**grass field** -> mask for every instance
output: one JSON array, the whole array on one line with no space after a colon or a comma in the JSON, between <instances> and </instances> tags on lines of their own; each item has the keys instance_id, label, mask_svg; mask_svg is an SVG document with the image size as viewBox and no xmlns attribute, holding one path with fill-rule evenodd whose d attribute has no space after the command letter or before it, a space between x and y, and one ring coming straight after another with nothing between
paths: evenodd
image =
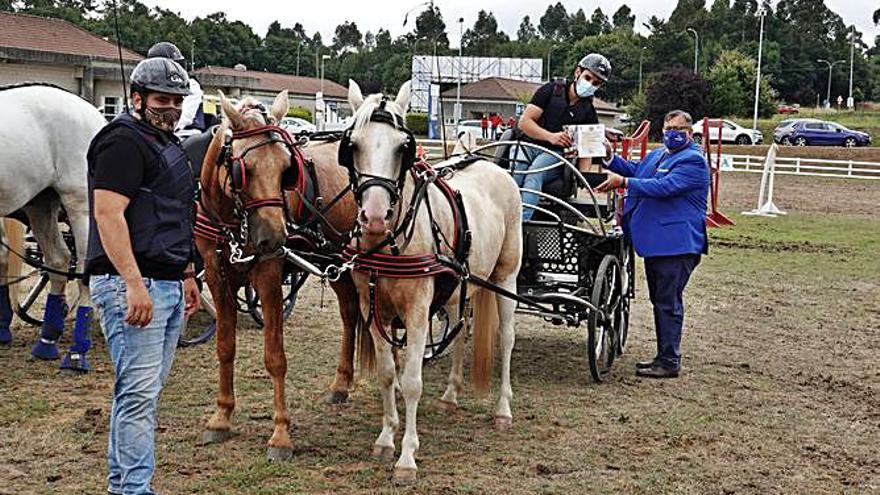
<instances>
[{"instance_id":1,"label":"grass field","mask_svg":"<svg viewBox=\"0 0 880 495\"><path fill-rule=\"evenodd\" d=\"M163 494L405 493L482 494L486 493L869 494L880 490L880 227L875 211L880 201L880 183L779 176L775 200L790 215L773 219L738 216L736 212L753 207L759 176L727 173L722 184L722 207L738 221L734 228L712 231L712 247L688 288L683 377L659 382L634 377L633 362L653 355L653 329L640 266L629 350L616 364L609 382L597 386L588 380L582 332L520 317L513 360L514 428L505 432L491 428L492 401L466 393L458 413L443 413L433 402L444 389L448 360L427 368L420 418L419 485L401 490L390 486L391 463L373 461L368 454L380 426L380 401L372 378L362 378L348 406L328 406L320 402L334 370L339 325L331 297L322 310L320 285L308 284L287 327L288 393L296 455L290 463L265 462L265 443L271 431L271 385L263 368L260 333L249 321L240 329L236 372L238 405L233 438L221 445L200 446L201 427L212 410L217 381L212 344L180 351L161 403L156 488ZM99 332L92 355L94 371L85 377L59 376L56 365L26 359L35 330L17 323L15 345L0 352L0 494L95 494L104 491L104 457L112 374Z\"/></svg>"}]
</instances>

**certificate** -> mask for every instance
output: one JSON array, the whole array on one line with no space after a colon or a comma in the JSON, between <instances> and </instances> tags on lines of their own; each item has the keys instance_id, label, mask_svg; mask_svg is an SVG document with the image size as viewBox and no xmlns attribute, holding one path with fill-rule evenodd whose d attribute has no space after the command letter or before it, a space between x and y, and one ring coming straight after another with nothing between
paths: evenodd
<instances>
[{"instance_id":1,"label":"certificate","mask_svg":"<svg viewBox=\"0 0 880 495\"><path fill-rule=\"evenodd\" d=\"M576 150L578 158L599 157L604 157L606 154L604 143L605 139L605 126L601 124L593 125L575 125L565 126L565 130L571 136L574 150Z\"/></svg>"}]
</instances>

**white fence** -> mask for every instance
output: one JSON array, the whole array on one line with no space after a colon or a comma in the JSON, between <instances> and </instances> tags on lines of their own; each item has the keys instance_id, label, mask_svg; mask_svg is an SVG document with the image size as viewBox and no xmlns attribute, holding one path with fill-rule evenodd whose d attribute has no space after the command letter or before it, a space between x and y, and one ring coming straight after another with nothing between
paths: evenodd
<instances>
[{"instance_id":1,"label":"white fence","mask_svg":"<svg viewBox=\"0 0 880 495\"><path fill-rule=\"evenodd\" d=\"M789 157L776 157L775 174L790 175L830 177L861 179L871 179L880 180L880 163L854 160L841 160ZM722 171L762 173L765 156L722 154ZM443 154L441 140L418 140L422 145L432 160L442 159ZM630 159L639 159L639 150L634 149ZM447 149L452 150L452 141Z\"/></svg>"}]
</instances>

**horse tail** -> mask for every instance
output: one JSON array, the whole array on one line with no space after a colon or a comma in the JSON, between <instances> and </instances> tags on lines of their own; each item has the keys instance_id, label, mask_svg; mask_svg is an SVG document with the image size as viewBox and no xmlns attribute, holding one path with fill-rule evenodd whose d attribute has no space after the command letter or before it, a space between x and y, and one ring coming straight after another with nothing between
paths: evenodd
<instances>
[{"instance_id":1,"label":"horse tail","mask_svg":"<svg viewBox=\"0 0 880 495\"><path fill-rule=\"evenodd\" d=\"M358 322L356 327L357 339L357 347L359 366L362 374L369 373L371 374L375 372L376 366L375 348L370 328L365 328L365 323L358 310Z\"/></svg>"},{"instance_id":2,"label":"horse tail","mask_svg":"<svg viewBox=\"0 0 880 495\"><path fill-rule=\"evenodd\" d=\"M473 316L474 320L474 347L472 367L472 377L475 388L481 394L488 392L492 377L492 371L494 359L495 335L499 326L499 321L496 294L482 288L474 296Z\"/></svg>"}]
</instances>

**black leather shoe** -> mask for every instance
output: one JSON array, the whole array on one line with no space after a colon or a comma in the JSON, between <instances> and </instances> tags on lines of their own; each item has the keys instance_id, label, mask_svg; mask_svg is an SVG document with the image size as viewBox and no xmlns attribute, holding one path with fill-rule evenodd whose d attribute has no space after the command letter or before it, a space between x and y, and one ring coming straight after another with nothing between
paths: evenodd
<instances>
[{"instance_id":1,"label":"black leather shoe","mask_svg":"<svg viewBox=\"0 0 880 495\"><path fill-rule=\"evenodd\" d=\"M637 362L635 366L637 370L649 369L655 365L656 360L649 360L645 361L641 361Z\"/></svg>"},{"instance_id":2,"label":"black leather shoe","mask_svg":"<svg viewBox=\"0 0 880 495\"><path fill-rule=\"evenodd\" d=\"M636 370L636 375L638 376L652 378L678 378L680 370L675 369L666 368L656 364L649 368Z\"/></svg>"}]
</instances>

